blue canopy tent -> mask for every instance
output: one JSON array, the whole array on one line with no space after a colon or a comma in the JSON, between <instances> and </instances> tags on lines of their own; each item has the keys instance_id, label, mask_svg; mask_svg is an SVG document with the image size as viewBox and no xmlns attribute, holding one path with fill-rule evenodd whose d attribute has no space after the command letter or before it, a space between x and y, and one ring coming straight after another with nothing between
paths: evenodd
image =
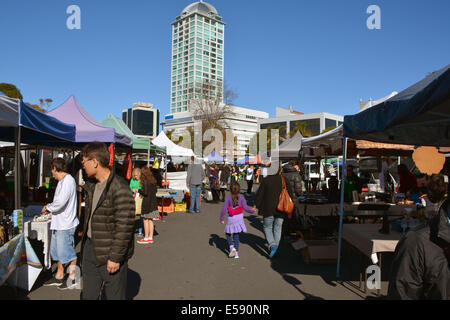
<instances>
[{"instance_id":1,"label":"blue canopy tent","mask_svg":"<svg viewBox=\"0 0 450 320\"><path fill-rule=\"evenodd\" d=\"M21 143L34 144L44 146L53 146L56 144L63 146L68 146L73 144L75 140L75 131L76 129L74 125L67 124L34 109L25 104L22 100L11 98L0 94L0 140L7 141L15 143L15 168L19 168L20 150ZM20 209L20 170L15 169L15 208Z\"/></svg>"},{"instance_id":2,"label":"blue canopy tent","mask_svg":"<svg viewBox=\"0 0 450 320\"><path fill-rule=\"evenodd\" d=\"M243 165L248 164L250 160L248 155L245 155L243 158L239 159L237 159L234 163L238 165Z\"/></svg>"},{"instance_id":3,"label":"blue canopy tent","mask_svg":"<svg viewBox=\"0 0 450 320\"><path fill-rule=\"evenodd\" d=\"M344 117L343 136L357 139L361 139L378 142L427 146L450 146L450 134L449 130L450 120L450 64L440 70L434 72L422 80L389 99L383 102L357 114Z\"/></svg>"},{"instance_id":4,"label":"blue canopy tent","mask_svg":"<svg viewBox=\"0 0 450 320\"><path fill-rule=\"evenodd\" d=\"M227 161L226 158L225 158L219 154L214 150L211 154L205 157L204 158L206 162L223 162Z\"/></svg>"},{"instance_id":5,"label":"blue canopy tent","mask_svg":"<svg viewBox=\"0 0 450 320\"><path fill-rule=\"evenodd\" d=\"M343 129L344 143L344 162L341 192L338 247L337 277L340 277L340 259L342 232L344 188L347 159L347 138L362 139L377 142L423 146L450 147L450 64L445 67L432 73L422 80L411 86L389 99L357 114L344 117Z\"/></svg>"}]
</instances>

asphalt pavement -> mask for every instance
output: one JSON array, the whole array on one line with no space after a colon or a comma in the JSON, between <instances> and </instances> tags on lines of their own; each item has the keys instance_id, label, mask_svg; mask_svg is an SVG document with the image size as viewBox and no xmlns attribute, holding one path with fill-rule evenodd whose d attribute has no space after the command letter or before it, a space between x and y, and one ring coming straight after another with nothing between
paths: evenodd
<instances>
[{"instance_id":1,"label":"asphalt pavement","mask_svg":"<svg viewBox=\"0 0 450 320\"><path fill-rule=\"evenodd\" d=\"M282 240L279 250L274 259L269 260L262 224L262 216L245 213L245 222L249 232L242 234L239 252L240 259L228 259L227 243L224 232L224 225L220 224L219 217L223 203L210 203L202 202L201 213L195 214L180 212L170 213L161 221L155 221L156 230L153 244L140 245L136 243L134 256L129 262L127 293L127 299L146 300L309 300L360 300L375 297L375 291L369 291L366 296L358 287L359 279L356 261L352 261L354 271L348 272L348 265L343 267L343 273L348 274L343 283L335 281L336 265L309 265L304 262L299 251L294 250L287 241ZM46 287L41 284L50 276L48 272L41 275L31 292L27 293L18 291L14 293L18 299L45 300L79 300L81 290L75 289L61 291L55 287ZM386 294L387 282L382 281L382 294ZM5 294L3 287L3 299Z\"/></svg>"}]
</instances>

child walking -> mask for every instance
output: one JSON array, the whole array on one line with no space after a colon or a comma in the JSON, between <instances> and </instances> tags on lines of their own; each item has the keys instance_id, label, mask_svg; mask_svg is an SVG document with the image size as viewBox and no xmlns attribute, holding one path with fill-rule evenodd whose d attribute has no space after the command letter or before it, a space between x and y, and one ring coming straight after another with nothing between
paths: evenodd
<instances>
[{"instance_id":1,"label":"child walking","mask_svg":"<svg viewBox=\"0 0 450 320\"><path fill-rule=\"evenodd\" d=\"M220 222L224 225L225 216L228 212L228 217L227 222L225 227L225 231L230 250L229 257L235 259L239 258L238 252L239 246L239 236L241 232L247 232L247 230L244 221L243 212L244 210L249 213L254 213L256 209L255 205L253 208L248 207L245 199L240 193L240 186L236 183L231 183L230 190L231 194L226 197L223 208L220 217Z\"/></svg>"}]
</instances>

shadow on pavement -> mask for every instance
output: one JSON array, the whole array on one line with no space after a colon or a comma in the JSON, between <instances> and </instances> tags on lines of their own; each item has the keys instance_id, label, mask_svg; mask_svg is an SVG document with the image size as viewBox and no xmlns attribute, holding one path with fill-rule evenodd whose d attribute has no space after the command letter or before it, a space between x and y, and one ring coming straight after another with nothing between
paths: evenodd
<instances>
[{"instance_id":1,"label":"shadow on pavement","mask_svg":"<svg viewBox=\"0 0 450 320\"><path fill-rule=\"evenodd\" d=\"M212 234L210 235L209 244L210 246L214 246L219 249L225 254L228 255L228 244L226 239L221 237L216 234Z\"/></svg>"},{"instance_id":2,"label":"shadow on pavement","mask_svg":"<svg viewBox=\"0 0 450 320\"><path fill-rule=\"evenodd\" d=\"M283 279L290 284L302 294L305 298L304 300L326 300L322 298L312 295L305 292L298 287L297 286L302 284L301 281L300 281L296 278L288 275L282 274Z\"/></svg>"},{"instance_id":3,"label":"shadow on pavement","mask_svg":"<svg viewBox=\"0 0 450 320\"><path fill-rule=\"evenodd\" d=\"M261 232L264 232L263 225L261 222L261 218L257 216L255 214L250 216L245 217L250 223L250 225L256 229Z\"/></svg>"},{"instance_id":4,"label":"shadow on pavement","mask_svg":"<svg viewBox=\"0 0 450 320\"><path fill-rule=\"evenodd\" d=\"M130 269L128 269L127 278L126 299L128 300L132 300L138 295L140 288L142 280L139 274L136 272Z\"/></svg>"},{"instance_id":5,"label":"shadow on pavement","mask_svg":"<svg viewBox=\"0 0 450 320\"><path fill-rule=\"evenodd\" d=\"M268 257L265 246L265 240L259 237L252 234L246 233L241 233L239 241L241 246L243 244L248 245L261 255L261 256ZM219 249L225 254L228 255L229 253L229 246L226 238L221 237L216 234L210 234L209 245L214 246Z\"/></svg>"}]
</instances>

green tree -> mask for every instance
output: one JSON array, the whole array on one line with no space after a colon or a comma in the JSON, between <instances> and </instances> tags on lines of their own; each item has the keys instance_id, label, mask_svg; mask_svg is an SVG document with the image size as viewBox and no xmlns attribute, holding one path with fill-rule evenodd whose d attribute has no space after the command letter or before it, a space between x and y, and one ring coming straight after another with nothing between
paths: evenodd
<instances>
[{"instance_id":1,"label":"green tree","mask_svg":"<svg viewBox=\"0 0 450 320\"><path fill-rule=\"evenodd\" d=\"M311 131L307 129L307 125L306 122L298 121L294 123L296 124L295 125L294 127L290 132L290 137L292 137L299 131L302 136L305 137L309 137L313 136L312 132Z\"/></svg>"},{"instance_id":2,"label":"green tree","mask_svg":"<svg viewBox=\"0 0 450 320\"><path fill-rule=\"evenodd\" d=\"M20 91L15 85L7 83L0 83L0 91L4 93L7 96L11 98L16 98L22 100L23 98L23 97Z\"/></svg>"},{"instance_id":3,"label":"green tree","mask_svg":"<svg viewBox=\"0 0 450 320\"><path fill-rule=\"evenodd\" d=\"M322 131L321 134L328 132L336 128L336 126L331 126L327 128Z\"/></svg>"}]
</instances>

